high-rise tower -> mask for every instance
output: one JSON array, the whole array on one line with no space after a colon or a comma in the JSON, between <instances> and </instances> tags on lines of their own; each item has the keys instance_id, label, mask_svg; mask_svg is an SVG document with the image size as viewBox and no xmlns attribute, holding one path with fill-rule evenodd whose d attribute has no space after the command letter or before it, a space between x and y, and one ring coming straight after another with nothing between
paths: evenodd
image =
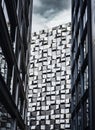
<instances>
[{"instance_id":1,"label":"high-rise tower","mask_svg":"<svg viewBox=\"0 0 95 130\"><path fill-rule=\"evenodd\" d=\"M32 4L32 0L0 0L0 130L25 130L27 129L26 125L27 103L27 70L28 62L29 50L29 46L31 30L31 24Z\"/></svg>"},{"instance_id":2,"label":"high-rise tower","mask_svg":"<svg viewBox=\"0 0 95 130\"><path fill-rule=\"evenodd\" d=\"M93 0L72 0L72 45L71 49L72 57L71 61L72 61L72 103L71 101L72 107L72 130L94 130L95 128L95 85L95 53L94 55L95 51L95 1Z\"/></svg>"},{"instance_id":3,"label":"high-rise tower","mask_svg":"<svg viewBox=\"0 0 95 130\"><path fill-rule=\"evenodd\" d=\"M31 126L31 130L62 130L60 129L70 130L71 126L70 125L70 119L71 115L70 110L70 102L71 94L70 96L71 84L71 78L70 57L71 37L71 25L69 22L68 24L55 27L47 31L46 30L42 30L39 34L35 33L33 33L31 45L30 50L30 56L29 85L29 109L28 107L29 114L28 112L29 125Z\"/></svg>"}]
</instances>

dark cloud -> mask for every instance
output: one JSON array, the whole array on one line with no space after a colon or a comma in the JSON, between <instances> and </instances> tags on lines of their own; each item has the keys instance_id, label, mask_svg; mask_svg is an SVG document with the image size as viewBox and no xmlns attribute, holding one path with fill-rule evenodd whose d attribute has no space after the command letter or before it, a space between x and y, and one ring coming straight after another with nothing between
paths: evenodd
<instances>
[{"instance_id":1,"label":"dark cloud","mask_svg":"<svg viewBox=\"0 0 95 130\"><path fill-rule=\"evenodd\" d=\"M63 10L67 10L70 6L70 4L71 0L39 0L40 2L40 6L35 6L34 9L34 13L37 14L41 15L42 17L49 18L55 15Z\"/></svg>"}]
</instances>

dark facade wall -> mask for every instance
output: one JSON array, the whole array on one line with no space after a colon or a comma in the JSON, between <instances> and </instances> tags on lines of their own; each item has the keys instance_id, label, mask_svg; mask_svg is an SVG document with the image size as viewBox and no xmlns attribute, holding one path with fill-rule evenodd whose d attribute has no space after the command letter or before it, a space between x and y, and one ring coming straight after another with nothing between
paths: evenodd
<instances>
[{"instance_id":1,"label":"dark facade wall","mask_svg":"<svg viewBox=\"0 0 95 130\"><path fill-rule=\"evenodd\" d=\"M26 126L27 120L26 122L27 108L27 71L29 51L29 47L31 32L31 24L32 4L32 0L0 0L0 130L26 130Z\"/></svg>"},{"instance_id":2,"label":"dark facade wall","mask_svg":"<svg viewBox=\"0 0 95 130\"><path fill-rule=\"evenodd\" d=\"M72 84L72 100L71 104L72 108L72 122L71 127L72 125L72 130L94 130L95 128L95 105L95 90L94 80L95 70L94 68L95 64L94 60L95 54L94 56L95 49L94 45L92 42L92 37L93 33L92 30L95 30L93 25L92 24L92 19L93 19L94 9L91 13L92 7L91 8L91 3L92 1L94 8L94 0L72 0L72 45L71 49L72 57L71 61L72 61ZM94 36L95 38L95 34L94 32Z\"/></svg>"}]
</instances>

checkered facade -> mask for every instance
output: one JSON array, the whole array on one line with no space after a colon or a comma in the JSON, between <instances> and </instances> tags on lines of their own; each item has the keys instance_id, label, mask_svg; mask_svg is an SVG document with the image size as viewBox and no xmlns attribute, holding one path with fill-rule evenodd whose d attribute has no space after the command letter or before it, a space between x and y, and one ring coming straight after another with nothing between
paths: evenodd
<instances>
[{"instance_id":1,"label":"checkered facade","mask_svg":"<svg viewBox=\"0 0 95 130\"><path fill-rule=\"evenodd\" d=\"M29 96L28 94L29 99L28 118L28 125L32 126L31 127L31 130L48 130L70 130L70 119L71 115L70 110L70 100L71 96L70 92L71 88L71 77L70 58L71 38L71 25L69 22L68 24L62 25L55 27L50 30L47 31L43 30L38 34L37 33L33 33L32 40L30 48L30 55L29 84Z\"/></svg>"}]
</instances>

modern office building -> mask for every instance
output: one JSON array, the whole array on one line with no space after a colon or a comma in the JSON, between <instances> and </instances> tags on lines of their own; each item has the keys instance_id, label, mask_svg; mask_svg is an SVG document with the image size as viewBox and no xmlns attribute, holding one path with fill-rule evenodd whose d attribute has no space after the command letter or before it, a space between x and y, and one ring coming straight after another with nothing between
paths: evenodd
<instances>
[{"instance_id":1,"label":"modern office building","mask_svg":"<svg viewBox=\"0 0 95 130\"><path fill-rule=\"evenodd\" d=\"M72 120L71 127L72 125L72 130L94 130L95 128L95 59L94 61L95 53L94 55L95 51L95 1L93 0L72 0L72 46L71 48L72 56L71 62L72 60L72 70L71 74L72 80L72 100L71 104L72 104L71 110L72 114Z\"/></svg>"},{"instance_id":2,"label":"modern office building","mask_svg":"<svg viewBox=\"0 0 95 130\"><path fill-rule=\"evenodd\" d=\"M27 110L27 69L29 58L28 60L29 54L29 46L31 31L31 24L32 4L32 0L0 0L0 130L27 130L26 120Z\"/></svg>"},{"instance_id":3,"label":"modern office building","mask_svg":"<svg viewBox=\"0 0 95 130\"><path fill-rule=\"evenodd\" d=\"M39 32L41 33L33 33L32 40L30 48L30 55L29 84L29 92L28 99L29 97L28 117L28 125L31 126L31 130L71 130L70 120L71 116L70 107L70 100L71 96L70 92L71 88L71 76L70 59L71 39L71 24L69 23L67 24L58 26L53 28L49 30L43 30Z\"/></svg>"}]
</instances>

